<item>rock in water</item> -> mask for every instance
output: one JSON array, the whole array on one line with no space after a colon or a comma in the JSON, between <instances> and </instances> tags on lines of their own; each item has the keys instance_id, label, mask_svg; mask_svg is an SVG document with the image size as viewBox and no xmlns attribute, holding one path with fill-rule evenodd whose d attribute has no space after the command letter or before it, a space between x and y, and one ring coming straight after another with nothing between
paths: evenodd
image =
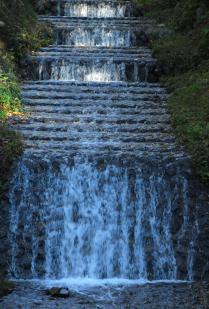
<instances>
[{"instance_id":1,"label":"rock in water","mask_svg":"<svg viewBox=\"0 0 209 309\"><path fill-rule=\"evenodd\" d=\"M70 296L70 293L68 289L66 288L62 288L54 287L52 288L48 290L47 289L47 294L53 297L57 297L66 298Z\"/></svg>"}]
</instances>

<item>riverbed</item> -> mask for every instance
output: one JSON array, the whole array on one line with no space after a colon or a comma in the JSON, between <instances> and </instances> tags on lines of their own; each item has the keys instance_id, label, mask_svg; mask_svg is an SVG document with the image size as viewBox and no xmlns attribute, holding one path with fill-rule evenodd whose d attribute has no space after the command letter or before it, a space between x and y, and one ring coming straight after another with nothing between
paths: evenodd
<instances>
[{"instance_id":1,"label":"riverbed","mask_svg":"<svg viewBox=\"0 0 209 309\"><path fill-rule=\"evenodd\" d=\"M189 309L205 309L209 308L209 286L201 283L172 282L168 283L162 282L150 283L142 285L138 284L132 284L116 285L106 284L94 286L92 285L77 285L69 287L69 297L65 298L57 297L53 297L47 294L46 286L31 282L24 282L16 283L16 286L13 292L0 301L0 308L9 309L23 308L28 309L36 308L51 309L57 308L64 309L83 309L102 308L106 309L112 308L129 309Z\"/></svg>"}]
</instances>

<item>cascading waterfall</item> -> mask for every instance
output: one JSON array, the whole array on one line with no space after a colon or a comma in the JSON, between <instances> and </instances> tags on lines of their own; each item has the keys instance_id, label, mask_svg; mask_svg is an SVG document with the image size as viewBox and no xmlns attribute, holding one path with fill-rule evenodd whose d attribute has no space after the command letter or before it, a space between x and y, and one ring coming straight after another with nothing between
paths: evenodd
<instances>
[{"instance_id":1,"label":"cascading waterfall","mask_svg":"<svg viewBox=\"0 0 209 309\"><path fill-rule=\"evenodd\" d=\"M59 0L58 20L52 18L56 33L60 32L60 25L65 15L77 18L73 20L75 30L69 33L70 19L62 23L68 26L62 33L62 41L57 34L56 44L42 50L35 57L39 81L29 82L23 86L23 96L26 108L30 112L28 121L15 125L15 129L21 131L26 141L26 149L17 165L11 183L10 196L11 212L10 237L11 245L11 258L10 273L12 277L25 279L38 278L54 279L69 278L118 278L156 280L192 279L198 226L195 216L190 214L190 187L187 168L183 169L185 154L177 148L173 137L165 104L167 95L164 89L152 83L155 64L148 49L134 47L129 26L133 19L126 21L126 27L120 32L120 18L128 15L126 6L117 2L99 3L95 1L64 2L64 13ZM98 28L90 31L84 27L85 19L78 19L85 16L90 18L97 17ZM99 17L114 17L112 29L100 21ZM193 233L188 232L193 225Z\"/></svg>"},{"instance_id":2,"label":"cascading waterfall","mask_svg":"<svg viewBox=\"0 0 209 309\"><path fill-rule=\"evenodd\" d=\"M94 59L95 56L93 54L92 58L79 60L73 60L73 54L71 59L57 60L50 61L42 59L38 62L39 69L38 72L38 80L48 79L52 80L75 81L84 81L107 82L114 82L119 81L123 82L129 80L135 82L141 82L148 81L150 76L150 72L155 65L153 61L149 63L140 63L134 60L134 61L131 65L125 61L119 61L112 59L107 58L102 60ZM98 57L101 55L97 55Z\"/></svg>"},{"instance_id":3,"label":"cascading waterfall","mask_svg":"<svg viewBox=\"0 0 209 309\"><path fill-rule=\"evenodd\" d=\"M184 214L187 210L189 200L184 197L187 184L180 174L175 175L175 181L179 191L170 184L164 167L157 168L153 171L143 163L138 167L125 168L109 164L101 168L90 162L76 162L72 165L66 160L51 163L47 157L34 162L26 156L19 162L18 173L13 178L10 199L13 206L12 211L11 229L12 233L12 257L11 272L17 277L34 278L41 277L52 278L85 277L102 279L112 277L135 279L175 279L177 275L177 265L171 232L173 221L172 210L181 199ZM189 224L186 219L183 224L184 232L188 228Z\"/></svg>"}]
</instances>

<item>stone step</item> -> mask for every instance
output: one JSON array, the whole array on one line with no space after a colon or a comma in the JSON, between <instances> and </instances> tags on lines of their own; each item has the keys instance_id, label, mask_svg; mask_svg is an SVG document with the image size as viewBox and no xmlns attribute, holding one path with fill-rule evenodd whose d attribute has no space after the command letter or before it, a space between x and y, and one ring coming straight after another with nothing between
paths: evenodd
<instances>
[{"instance_id":1,"label":"stone step","mask_svg":"<svg viewBox=\"0 0 209 309\"><path fill-rule=\"evenodd\" d=\"M36 131L49 132L73 132L77 133L77 132L81 133L83 132L88 133L86 132L93 133L100 132L115 133L113 132L121 133L125 133L129 132L131 134L135 134L148 133L146 134L155 133L160 134L165 133L167 134L172 132L171 124L166 124L160 123L152 124L140 123L136 125L134 124L128 124L100 123L99 125L95 123L89 123L87 127L85 123L73 123L69 126L70 125L64 123L62 124L50 122L28 122L24 121L17 123L13 126L15 130L19 131L23 130L24 131L32 132Z\"/></svg>"},{"instance_id":2,"label":"stone step","mask_svg":"<svg viewBox=\"0 0 209 309\"><path fill-rule=\"evenodd\" d=\"M145 114L156 115L158 114L163 115L167 113L167 109L165 108L160 107L152 109L145 106L143 106L140 108L128 108L130 107L124 108L107 106L103 107L99 106L95 107L92 103L90 106L86 107L81 106L77 107L68 107L64 106L64 107L61 106L57 107L53 105L44 106L38 105L32 107L26 105L24 108L25 111L30 113L31 112L36 112L40 113L42 112L52 114L57 113L55 114L65 115L65 114L69 115L71 114L79 116L82 115L88 116L95 115L108 115L108 116L117 114L118 115L125 115L136 116L140 114L141 115Z\"/></svg>"},{"instance_id":3,"label":"stone step","mask_svg":"<svg viewBox=\"0 0 209 309\"><path fill-rule=\"evenodd\" d=\"M126 108L137 109L148 108L156 110L160 107L164 107L167 95L164 89L154 84L135 84L105 83L85 83L57 82L30 82L23 85L22 97L25 104L29 107L37 105L38 106L60 106L73 108L78 107L86 108L92 106L96 108L118 108L122 109Z\"/></svg>"},{"instance_id":4,"label":"stone step","mask_svg":"<svg viewBox=\"0 0 209 309\"><path fill-rule=\"evenodd\" d=\"M23 135L27 151L42 153L47 152L69 156L75 154L101 156L145 156L162 157L174 155L182 156L182 152L177 148L174 137L171 133L170 119L166 106L167 92L157 83L156 62L148 48L139 46L145 46L147 42L145 31L155 31L159 26L149 19L132 17L118 18L97 16L92 18L66 16L40 16L40 20L49 22L54 26L55 36L55 44L42 49L29 58L31 71L35 70L32 79L41 79L37 81L29 81L23 85L22 97L25 104L26 118L19 121L14 121L11 126ZM70 8L77 10L79 2L69 2ZM98 5L93 2L83 1L89 5ZM58 9L62 15L62 5ZM113 2L110 7L114 7Z\"/></svg>"},{"instance_id":5,"label":"stone step","mask_svg":"<svg viewBox=\"0 0 209 309\"><path fill-rule=\"evenodd\" d=\"M158 133L152 133L148 132L144 133L143 132L139 133L119 132L115 131L110 132L102 131L94 132L90 131L90 132L83 131L81 132L69 129L68 132L58 131L50 131L33 130L35 131L21 129L21 133L24 137L24 141L29 140L35 140L58 141L65 141L72 142L74 141L85 142L89 140L90 143L94 141L116 142L120 141L125 142L134 142L138 143L145 142L161 142L172 143L175 141L174 137L170 134L162 133L156 132Z\"/></svg>"},{"instance_id":6,"label":"stone step","mask_svg":"<svg viewBox=\"0 0 209 309\"><path fill-rule=\"evenodd\" d=\"M66 100L73 100L77 101L78 100L103 100L105 99L109 101L109 102L121 100L125 100L134 102L141 101L141 100L148 101L153 100L153 102L159 101L160 100L164 101L167 97L166 95L155 93L144 93L132 94L132 97L130 94L122 93L115 94L113 93L108 94L108 93L83 93L75 93L62 91L58 92L57 90L48 92L50 91L27 90L29 91L24 91L22 94L25 102L29 99L52 99L57 100L53 102L55 102L58 100L65 100L65 101L62 102L66 102Z\"/></svg>"},{"instance_id":7,"label":"stone step","mask_svg":"<svg viewBox=\"0 0 209 309\"><path fill-rule=\"evenodd\" d=\"M55 160L55 162L73 160L73 158L79 158L83 161L85 158L89 161L93 161L100 160L103 162L109 162L112 164L118 164L123 163L127 167L126 163L134 162L136 165L138 161L144 160L148 160L150 162L161 162L164 160L170 161L170 160L175 158L175 161L181 160L188 159L188 158L182 150L178 148L170 150L164 150L162 153L155 149L154 150L144 151L145 150L140 151L139 148L135 153L131 148L130 150L126 148L120 149L116 149L112 150L109 148L100 149L92 147L87 149L83 148L77 149L63 149L59 147L52 149L48 147L48 149L31 145L30 147L29 144L25 150L25 155L35 158L42 158L44 157L50 160Z\"/></svg>"},{"instance_id":8,"label":"stone step","mask_svg":"<svg viewBox=\"0 0 209 309\"><path fill-rule=\"evenodd\" d=\"M123 99L119 101L116 99L109 99L105 100L102 98L98 99L88 99L88 98L81 100L75 98L67 99L58 99L54 100L48 99L41 99L23 98L24 105L24 109L32 109L30 108L39 109L46 108L58 110L59 109L66 109L75 110L77 107L77 110L84 110L94 108L100 109L115 110L120 109L122 112L129 108L130 111L146 109L155 110L159 108L163 108L167 109L166 100L161 100L160 102L156 102L156 100L149 100L139 99L136 101L129 97L128 101Z\"/></svg>"},{"instance_id":9,"label":"stone step","mask_svg":"<svg viewBox=\"0 0 209 309\"><path fill-rule=\"evenodd\" d=\"M48 63L54 62L58 65L59 63L63 63L67 64L71 63L76 64L82 63L93 64L97 64L101 62L110 64L114 62L118 64L122 63L129 64L130 62L130 65L135 63L140 64L148 63L155 64L156 61L152 58L152 56L148 54L144 54L136 53L134 54L114 52L114 51L107 53L94 53L88 52L73 53L67 52L39 52L33 56L27 57L34 62L41 63L47 62Z\"/></svg>"},{"instance_id":10,"label":"stone step","mask_svg":"<svg viewBox=\"0 0 209 309\"><path fill-rule=\"evenodd\" d=\"M110 61L121 62L121 61L128 62L137 61L138 63L143 62L155 62L149 49L144 47L138 48L131 48L133 49L125 48L107 48L101 47L91 48L93 47L82 48L71 46L66 46L63 48L62 46L56 47L52 46L49 50L49 48L43 49L32 56L29 57L29 59L42 61L55 60L66 60L72 63L77 63L81 61L86 62L92 62L97 63L100 61L112 62Z\"/></svg>"},{"instance_id":11,"label":"stone step","mask_svg":"<svg viewBox=\"0 0 209 309\"><path fill-rule=\"evenodd\" d=\"M26 140L26 146L34 148L42 148L43 151L49 149L54 150L58 149L74 151L78 151L82 149L87 151L94 147L94 150L103 151L107 150L112 151L119 151L124 152L122 151L126 150L134 152L140 151L138 152L150 152L148 151L157 152L162 152L160 153L176 150L176 145L173 143L167 142L169 143L163 142L152 142L154 141L143 143L145 142L132 142L110 141L102 141L94 140L90 141L88 139L81 142L72 140L72 142L64 141L59 142L59 141L34 140Z\"/></svg>"},{"instance_id":12,"label":"stone step","mask_svg":"<svg viewBox=\"0 0 209 309\"><path fill-rule=\"evenodd\" d=\"M73 106L69 104L68 106L64 105L48 104L49 105L36 104L32 105L25 103L24 107L24 111L29 112L44 112L51 113L70 114L74 114L78 115L83 114L87 115L88 114L92 115L97 114L108 114L108 115L117 113L121 115L124 114L134 115L146 113L154 114L157 113L163 114L167 113L167 109L165 105L161 106L156 105L152 106L144 104L140 106L141 105L131 105L127 106L124 101L124 105L119 105L119 102L117 105L113 106L109 104L101 105L96 105L91 102L87 105L83 105L78 103L80 105L73 105Z\"/></svg>"},{"instance_id":13,"label":"stone step","mask_svg":"<svg viewBox=\"0 0 209 309\"><path fill-rule=\"evenodd\" d=\"M116 105L119 100L123 101L126 100L127 105L129 102L143 104L144 101L146 105L146 103L152 100L153 103L158 103L159 101L163 103L166 99L166 95L144 93L140 94L131 96L127 94L109 95L112 97L108 97L108 94L101 94L77 93L79 94L74 93L62 92L58 93L54 92L49 94L49 92L43 91L41 93L37 91L28 91L23 93L23 100L26 104L28 101L30 105L33 101L38 103L43 102L52 104L56 104L62 102L64 104L68 104L68 102L72 102L72 104L77 104L79 99L85 107L85 103L89 104L93 100L98 103L102 102L106 99L111 106L115 101ZM54 101L50 103L50 100L54 99L52 100Z\"/></svg>"},{"instance_id":14,"label":"stone step","mask_svg":"<svg viewBox=\"0 0 209 309\"><path fill-rule=\"evenodd\" d=\"M39 51L43 51L43 52L47 51L64 52L72 52L76 51L87 52L87 51L96 52L100 51L101 53L116 52L121 52L121 50L125 53L131 53L129 54L136 53L146 53L150 55L152 54L152 52L149 48L145 47L120 47L110 48L108 47L106 48L94 46L89 46L83 47L85 46L78 47L80 46L75 47L75 46L62 45L58 45L54 44L55 45L48 45L50 46L40 48Z\"/></svg>"},{"instance_id":15,"label":"stone step","mask_svg":"<svg viewBox=\"0 0 209 309\"><path fill-rule=\"evenodd\" d=\"M61 155L69 155L69 153L90 154L95 155L108 156L112 151L116 156L125 155L152 156L156 158L159 154L164 157L175 153L176 156L182 156L182 153L175 149L174 137L170 134L171 130L168 117L165 108L160 108L161 100L159 104L154 103L156 110L153 117L151 109L142 98L141 101L134 101L130 104L117 98L113 103L119 106L107 109L110 101L104 101L103 95L108 96L112 90L114 96L116 89L120 96L124 96L124 89L122 84L115 85L102 83L99 87L94 83L43 83L41 82L35 83L30 82L24 85L24 93L30 96L36 94L33 89L39 90L39 96L46 95L40 105L36 105L40 98L35 103L33 98L29 99L32 104L29 108L33 111L26 123L18 124L14 128L22 133L26 142L26 147L36 152L43 152L48 151L57 153L61 151ZM105 104L100 112L94 100L88 101L89 107L87 111L88 114L83 115L82 106L75 95L74 104L80 104L78 109L75 105L69 106L69 110L61 105L62 100L60 100L59 105L60 110L53 109L55 102L53 95L57 95L57 91L60 87L69 93L74 93L75 90L81 90L88 96L92 96L96 91L100 97L99 104ZM141 88L137 84L133 84L126 87L130 90L129 99L138 93L140 95L150 93L154 97L157 93L158 97L165 94L165 90L155 85L142 84ZM52 87L54 86L58 88L52 93L48 86ZM135 110L138 104L142 106L140 112ZM42 104L47 100L47 110ZM70 104L68 100L65 93L63 97ZM127 147L125 143L131 144L131 147ZM48 97L46 89L52 98ZM99 93L102 89L103 93ZM65 116L69 111L69 115ZM153 106L153 101L150 102ZM106 111L108 109L108 116Z\"/></svg>"},{"instance_id":16,"label":"stone step","mask_svg":"<svg viewBox=\"0 0 209 309\"><path fill-rule=\"evenodd\" d=\"M63 90L67 91L67 90L71 91L77 89L76 93L77 91L93 92L107 92L121 93L119 92L126 93L145 93L149 92L154 93L161 93L165 94L166 92L164 88L160 84L156 83L142 83L137 82L133 83L119 82L102 82L96 83L92 81L85 82L73 81L26 81L22 86L22 90L46 90L44 91L51 90Z\"/></svg>"},{"instance_id":17,"label":"stone step","mask_svg":"<svg viewBox=\"0 0 209 309\"><path fill-rule=\"evenodd\" d=\"M140 34L142 31L146 34L156 33L160 30L162 34L165 31L163 26L157 24L152 21L143 22L138 19L125 20L123 23L123 19L113 19L109 18L103 19L87 19L75 18L77 19L69 18L43 17L39 17L39 20L50 24L53 28L55 30L65 31L65 34L68 34L69 32L73 33L76 29L78 34L88 30L92 35L96 34L96 30L101 33L102 30L104 34L107 33L112 34L117 31L120 33L128 32L129 34L134 33Z\"/></svg>"},{"instance_id":18,"label":"stone step","mask_svg":"<svg viewBox=\"0 0 209 309\"><path fill-rule=\"evenodd\" d=\"M120 115L115 114L111 115L103 115L101 114L89 115L55 114L46 113L42 112L38 113L38 112L31 113L28 121L33 122L37 121L42 122L69 123L69 125L72 123L82 122L88 124L93 122L98 124L103 123L111 123L122 124L127 123L132 124L147 123L145 124L165 123L169 123L169 117L166 113L162 115L159 113L153 114L155 115L150 115L150 113L146 113L134 115L129 116L129 115Z\"/></svg>"},{"instance_id":19,"label":"stone step","mask_svg":"<svg viewBox=\"0 0 209 309\"><path fill-rule=\"evenodd\" d=\"M78 26L85 25L83 24L88 25L92 27L93 25L97 25L98 27L104 25L108 25L108 27L113 26L118 26L116 27L122 26L122 27L126 26L129 28L135 26L141 26L145 27L148 25L156 25L156 22L149 18L143 17L137 18L139 17L132 17L116 18L112 17L96 18L81 17L55 16L50 16L40 15L39 18L40 21L49 22L56 25L57 26L64 24L68 26L71 26L76 24Z\"/></svg>"},{"instance_id":20,"label":"stone step","mask_svg":"<svg viewBox=\"0 0 209 309\"><path fill-rule=\"evenodd\" d=\"M51 46L39 49L41 50L35 54L36 56L40 55L41 56L59 56L64 57L71 56L87 56L91 57L92 56L101 57L105 56L106 57L137 57L135 58L144 57L151 58L152 56L151 50L145 47L122 48L115 48L93 47L79 47L63 45L51 45Z\"/></svg>"}]
</instances>

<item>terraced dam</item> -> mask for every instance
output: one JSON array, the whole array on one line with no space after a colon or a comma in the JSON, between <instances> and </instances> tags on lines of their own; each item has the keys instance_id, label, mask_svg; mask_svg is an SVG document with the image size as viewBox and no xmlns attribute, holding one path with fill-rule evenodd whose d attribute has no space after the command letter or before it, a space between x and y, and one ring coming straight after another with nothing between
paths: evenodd
<instances>
[{"instance_id":1,"label":"terraced dam","mask_svg":"<svg viewBox=\"0 0 209 309\"><path fill-rule=\"evenodd\" d=\"M168 95L165 88L158 83L156 61L147 45L149 34L156 35L163 28L145 17L135 17L132 3L128 1L91 0L51 1L51 15L40 16L40 21L50 23L54 30L54 45L43 48L30 58L30 80L24 83L22 93L25 109L28 114L25 120L15 123L12 128L22 134L25 144L24 152L14 169L9 195L10 205L9 243L10 248L7 254L9 261L9 275L15 279L76 280L136 280L143 282L158 280L190 280L208 279L208 256L203 253L208 236L207 229L208 216L205 197L195 182L188 157L176 143L173 134L167 104Z\"/></svg>"}]
</instances>

